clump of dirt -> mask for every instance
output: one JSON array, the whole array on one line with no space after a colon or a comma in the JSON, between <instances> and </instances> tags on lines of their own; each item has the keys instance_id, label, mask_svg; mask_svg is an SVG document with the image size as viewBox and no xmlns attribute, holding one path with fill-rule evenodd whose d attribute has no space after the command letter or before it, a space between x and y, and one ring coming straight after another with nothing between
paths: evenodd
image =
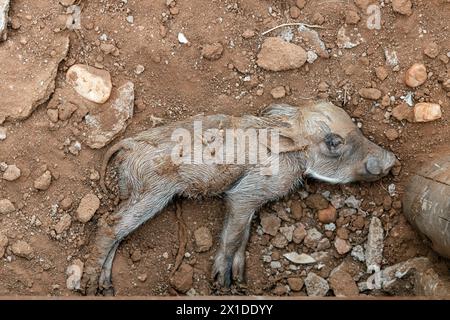
<instances>
[{"instance_id":1,"label":"clump of dirt","mask_svg":"<svg viewBox=\"0 0 450 320\"><path fill-rule=\"evenodd\" d=\"M450 139L450 41L445 31L450 28L450 2L445 0L423 2L413 1L411 7L398 7L398 1L331 1L245 0L71 1L17 0L10 4L7 40L0 43L0 234L0 295L77 295L77 274L90 253L86 248L95 230L96 220L118 208L119 200L114 194L104 194L99 185L100 164L106 148L93 150L87 143L88 129L86 119L106 119L103 129L114 132L105 144L118 135L125 137L146 129L200 113L255 114L273 102L300 105L308 99L328 99L348 112L367 137L395 153L401 163L389 176L378 182L336 186L310 181L302 188L277 202L266 205L255 219L246 255L247 282L225 291L216 287L210 278L212 261L225 215L221 199L179 200L188 238L181 265L184 274L173 274L180 242L174 203L127 238L118 249L113 269L114 284L117 295L165 295L185 293L189 295L229 294L266 295L413 295L420 291L409 273L388 288L369 286L366 262L367 240L373 218L379 219L383 234L381 269L418 257L427 257L441 277L448 276L449 263L432 252L403 216L401 200L406 182L427 160L440 152ZM129 109L118 128L114 126L115 117L92 105L66 95L65 73L74 64L85 64L110 72L114 93L125 83L132 82L134 86L134 116L129 120ZM262 62L258 56L264 43L271 36L302 48L302 60ZM428 122L414 122L413 106L419 102L438 104L442 113ZM89 194L101 202L94 216L80 220L78 210L81 200ZM426 71L420 85L412 87L405 84L405 72L416 63L424 64ZM265 31L286 23L290 23L262 35ZM176 291L177 282L184 286Z\"/></svg>"}]
</instances>

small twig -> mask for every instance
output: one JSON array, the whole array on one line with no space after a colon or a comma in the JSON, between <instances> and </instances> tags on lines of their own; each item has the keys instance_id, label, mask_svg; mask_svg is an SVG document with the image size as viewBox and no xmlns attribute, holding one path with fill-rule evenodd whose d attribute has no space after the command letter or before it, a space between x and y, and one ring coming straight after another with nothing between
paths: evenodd
<instances>
[{"instance_id":1,"label":"small twig","mask_svg":"<svg viewBox=\"0 0 450 320\"><path fill-rule=\"evenodd\" d=\"M311 25L303 23L286 23L274 27L262 33L263 36L279 28L289 26L305 26L309 28L313 28L326 29L325 27L318 25Z\"/></svg>"},{"instance_id":2,"label":"small twig","mask_svg":"<svg viewBox=\"0 0 450 320\"><path fill-rule=\"evenodd\" d=\"M179 246L177 254L175 261L174 267L171 273L172 275L177 271L181 264L185 254L185 251L187 243L187 228L182 218L182 209L181 205L178 201L176 204L176 215L178 227Z\"/></svg>"}]
</instances>

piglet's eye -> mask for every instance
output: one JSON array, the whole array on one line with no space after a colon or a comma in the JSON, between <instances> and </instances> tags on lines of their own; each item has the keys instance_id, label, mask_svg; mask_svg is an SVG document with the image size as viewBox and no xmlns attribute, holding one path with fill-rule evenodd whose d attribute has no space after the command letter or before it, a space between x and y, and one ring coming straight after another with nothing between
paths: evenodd
<instances>
[{"instance_id":1,"label":"piglet's eye","mask_svg":"<svg viewBox=\"0 0 450 320\"><path fill-rule=\"evenodd\" d=\"M344 139L340 136L336 134L332 133L330 133L325 136L325 143L330 151L336 151L336 149L338 149L340 145L344 144Z\"/></svg>"}]
</instances>

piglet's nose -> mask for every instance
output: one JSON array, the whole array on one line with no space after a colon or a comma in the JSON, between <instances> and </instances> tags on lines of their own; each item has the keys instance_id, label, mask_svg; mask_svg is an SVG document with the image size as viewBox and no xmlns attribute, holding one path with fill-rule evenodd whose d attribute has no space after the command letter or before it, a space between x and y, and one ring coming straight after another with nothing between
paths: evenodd
<instances>
[{"instance_id":1,"label":"piglet's nose","mask_svg":"<svg viewBox=\"0 0 450 320\"><path fill-rule=\"evenodd\" d=\"M380 162L377 158L370 156L372 157L369 157L365 165L368 172L373 175L379 175L381 174L383 170L381 166Z\"/></svg>"}]
</instances>

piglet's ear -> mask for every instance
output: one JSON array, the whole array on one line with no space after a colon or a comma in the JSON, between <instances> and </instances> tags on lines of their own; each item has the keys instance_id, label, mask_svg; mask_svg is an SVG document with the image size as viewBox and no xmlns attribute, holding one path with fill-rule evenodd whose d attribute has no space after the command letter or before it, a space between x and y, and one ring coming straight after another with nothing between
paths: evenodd
<instances>
[{"instance_id":1,"label":"piglet's ear","mask_svg":"<svg viewBox=\"0 0 450 320\"><path fill-rule=\"evenodd\" d=\"M289 152L297 152L305 150L308 144L308 141L306 137L303 137L302 133L295 129L294 130L295 126L290 125L285 127L280 127L271 129L268 133L267 141L264 141L264 139L260 139L260 141L271 153L278 154Z\"/></svg>"},{"instance_id":2,"label":"piglet's ear","mask_svg":"<svg viewBox=\"0 0 450 320\"><path fill-rule=\"evenodd\" d=\"M279 153L304 151L308 145L308 140L306 136L300 130L298 125L294 124L287 128L281 128L279 131Z\"/></svg>"}]
</instances>

